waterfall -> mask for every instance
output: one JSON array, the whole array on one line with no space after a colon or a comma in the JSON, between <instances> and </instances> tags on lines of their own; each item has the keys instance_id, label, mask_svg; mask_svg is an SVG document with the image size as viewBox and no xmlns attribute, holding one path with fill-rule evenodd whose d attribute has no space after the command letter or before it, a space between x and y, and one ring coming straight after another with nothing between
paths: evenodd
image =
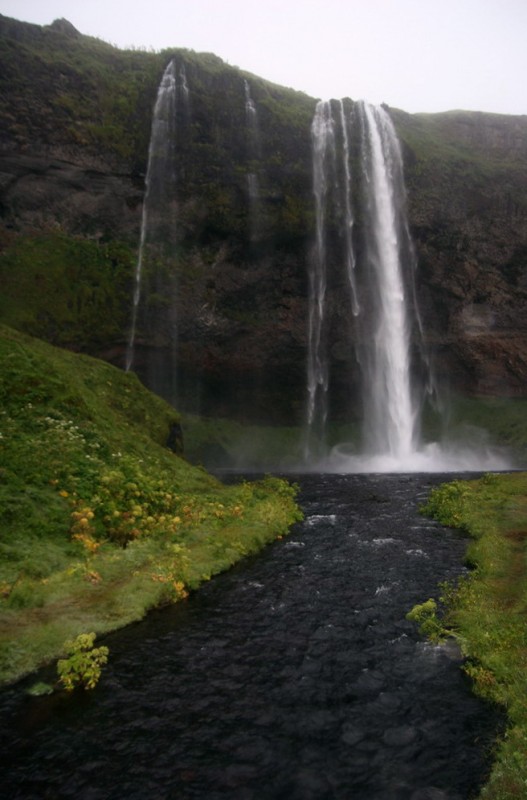
<instances>
[{"instance_id":1,"label":"waterfall","mask_svg":"<svg viewBox=\"0 0 527 800\"><path fill-rule=\"evenodd\" d=\"M248 81L244 79L245 113L248 145L247 150L247 155L250 165L250 170L247 174L247 187L249 203L249 235L252 242L259 238L261 226L260 180L254 162L261 159L261 144L257 108L252 98Z\"/></svg>"},{"instance_id":2,"label":"waterfall","mask_svg":"<svg viewBox=\"0 0 527 800\"><path fill-rule=\"evenodd\" d=\"M179 71L179 76L181 88L184 103L188 108L189 100L189 91L186 74L185 66L186 65L182 64Z\"/></svg>"},{"instance_id":3,"label":"waterfall","mask_svg":"<svg viewBox=\"0 0 527 800\"><path fill-rule=\"evenodd\" d=\"M173 208L175 201L175 141L177 93L176 65L172 59L166 67L158 89L152 120L142 214L139 248L135 274L131 325L126 355L126 371L135 366L137 330L140 315L144 327L152 327L157 313L154 298L165 290L156 263L156 258L174 242L175 228ZM172 339L175 343L175 325L173 319L170 326Z\"/></svg>"},{"instance_id":4,"label":"waterfall","mask_svg":"<svg viewBox=\"0 0 527 800\"><path fill-rule=\"evenodd\" d=\"M308 262L307 401L304 454L305 462L319 469L343 472L434 471L506 469L507 459L492 449L421 441L420 419L424 396L435 386L422 339L422 326L417 307L414 280L416 263L406 215L406 197L401 150L391 118L382 107L336 100L318 102L312 123L313 193L316 219L313 252ZM359 384L362 408L360 450L356 441L328 447L328 423L332 380L341 379L344 372L353 388ZM337 349L340 366L333 377L330 373L330 351ZM349 409L357 407L359 398L352 396ZM347 351L347 363L343 365L342 350ZM347 337L347 348L343 347L342 336ZM347 305L342 294L349 293ZM347 315L347 328L341 321Z\"/></svg>"},{"instance_id":5,"label":"waterfall","mask_svg":"<svg viewBox=\"0 0 527 800\"><path fill-rule=\"evenodd\" d=\"M417 412L412 401L410 377L410 327L403 269L413 270L413 264L402 264L402 254L410 252L402 238L407 230L404 220L404 208L405 196L400 148L390 117L383 109L360 102L359 111L363 133L362 154L369 220L365 258L374 300L370 308L371 318L369 322L371 341L365 351L363 366L364 426L367 450L374 454L386 454L397 459L404 459L416 449L416 424Z\"/></svg>"},{"instance_id":6,"label":"waterfall","mask_svg":"<svg viewBox=\"0 0 527 800\"><path fill-rule=\"evenodd\" d=\"M347 279L351 313L356 320L351 329L350 356L360 365L363 413L362 427L364 452L372 456L382 455L397 460L405 460L417 447L417 411L411 385L409 301L406 288L413 279L412 248L405 216L405 196L401 152L392 122L386 111L363 102L357 104L354 114L347 119L344 101L318 102L312 125L313 165L313 187L316 221L315 246L308 273L309 289L307 386L307 459L317 455L313 442L318 442L318 455L324 453L328 415L329 357L327 339L327 291L328 273L327 232L330 224L337 227L343 250L340 257ZM350 131L354 138L362 172L354 185L351 166ZM355 254L353 202L361 222L357 237L361 243L359 256Z\"/></svg>"},{"instance_id":7,"label":"waterfall","mask_svg":"<svg viewBox=\"0 0 527 800\"><path fill-rule=\"evenodd\" d=\"M328 358L325 336L326 290L327 282L326 247L326 221L329 165L334 161L335 151L334 125L329 101L318 101L311 129L313 152L313 189L315 201L316 223L316 235L314 251L308 261L309 305L308 309L307 424L305 447L305 455L307 459L323 455L326 444L326 429L328 410Z\"/></svg>"},{"instance_id":8,"label":"waterfall","mask_svg":"<svg viewBox=\"0 0 527 800\"><path fill-rule=\"evenodd\" d=\"M345 246L345 261L350 290L352 312L355 317L359 314L360 309L355 271L356 266L352 235L354 223L352 210L350 152L348 130L348 123L345 112L344 103L340 99L339 104L339 116L342 135L342 169L344 180L344 218L343 222Z\"/></svg>"},{"instance_id":9,"label":"waterfall","mask_svg":"<svg viewBox=\"0 0 527 800\"><path fill-rule=\"evenodd\" d=\"M244 80L245 104L245 108L246 114L250 124L257 125L257 113L255 104L251 96L250 90L250 86L247 80Z\"/></svg>"}]
</instances>

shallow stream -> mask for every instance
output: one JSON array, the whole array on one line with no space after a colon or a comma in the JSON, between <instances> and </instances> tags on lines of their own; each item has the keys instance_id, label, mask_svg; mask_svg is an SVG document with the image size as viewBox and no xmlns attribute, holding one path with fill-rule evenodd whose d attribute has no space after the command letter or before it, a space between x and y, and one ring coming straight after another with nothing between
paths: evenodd
<instances>
[{"instance_id":1,"label":"shallow stream","mask_svg":"<svg viewBox=\"0 0 527 800\"><path fill-rule=\"evenodd\" d=\"M489 749L500 720L471 693L454 648L433 646L422 641L405 615L413 605L439 593L438 583L462 576L466 539L419 515L418 506L432 485L453 476L427 475L299 475L305 520L290 535L206 585L181 605L151 614L147 620L109 637L110 660L94 692L34 699L23 694L20 684L0 693L2 773L2 795L8 799L145 800L193 798L217 800L465 800L475 795L489 768Z\"/></svg>"}]
</instances>

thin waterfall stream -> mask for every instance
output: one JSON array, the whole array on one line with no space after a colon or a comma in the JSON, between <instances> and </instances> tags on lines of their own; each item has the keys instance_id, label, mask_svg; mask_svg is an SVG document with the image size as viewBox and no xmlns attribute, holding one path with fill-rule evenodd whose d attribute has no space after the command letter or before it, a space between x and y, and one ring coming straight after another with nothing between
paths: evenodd
<instances>
[{"instance_id":1,"label":"thin waterfall stream","mask_svg":"<svg viewBox=\"0 0 527 800\"><path fill-rule=\"evenodd\" d=\"M244 79L245 114L247 131L247 156L251 166L247 176L247 184L249 208L249 236L252 243L260 235L262 210L260 198L260 181L258 173L258 167L261 157L261 143L257 107L251 95L250 84Z\"/></svg>"},{"instance_id":2,"label":"thin waterfall stream","mask_svg":"<svg viewBox=\"0 0 527 800\"><path fill-rule=\"evenodd\" d=\"M158 239L161 233L161 225L172 205L175 179L173 150L174 148L177 93L176 63L171 59L165 70L160 83L153 113L143 205L139 247L135 275L131 324L127 348L125 369L129 371L134 364L138 318L141 300L144 304L144 272L148 244ZM185 73L182 72L184 92L188 95Z\"/></svg>"},{"instance_id":3,"label":"thin waterfall stream","mask_svg":"<svg viewBox=\"0 0 527 800\"><path fill-rule=\"evenodd\" d=\"M25 682L0 692L0 742L3 760L2 791L11 800L66 800L178 799L227 800L467 800L480 789L489 768L490 748L501 721L495 711L473 695L460 669L460 657L456 647L426 644L406 615L413 605L438 595L440 581L455 581L466 572L463 561L466 543L462 536L420 516L417 505L442 475L299 475L305 519L287 537L211 581L181 604L151 614L144 622L107 637L111 658L95 691L36 698L24 695Z\"/></svg>"}]
</instances>

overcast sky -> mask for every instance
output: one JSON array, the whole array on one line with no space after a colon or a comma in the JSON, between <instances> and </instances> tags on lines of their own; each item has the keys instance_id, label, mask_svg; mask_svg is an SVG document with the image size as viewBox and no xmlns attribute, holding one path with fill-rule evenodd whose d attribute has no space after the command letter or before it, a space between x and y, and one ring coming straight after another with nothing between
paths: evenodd
<instances>
[{"instance_id":1,"label":"overcast sky","mask_svg":"<svg viewBox=\"0 0 527 800\"><path fill-rule=\"evenodd\" d=\"M121 47L135 46L158 50L174 46L215 53L227 62L272 81L324 99L346 97L385 103L412 112L434 112L460 108L512 114L527 114L527 0L140 0L0 0L0 14L44 25L64 16L80 31Z\"/></svg>"}]
</instances>

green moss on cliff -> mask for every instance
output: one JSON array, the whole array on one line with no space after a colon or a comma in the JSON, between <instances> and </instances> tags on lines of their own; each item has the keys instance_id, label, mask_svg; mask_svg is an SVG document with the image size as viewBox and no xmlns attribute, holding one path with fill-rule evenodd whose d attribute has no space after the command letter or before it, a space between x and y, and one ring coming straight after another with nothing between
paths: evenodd
<instances>
[{"instance_id":1,"label":"green moss on cliff","mask_svg":"<svg viewBox=\"0 0 527 800\"><path fill-rule=\"evenodd\" d=\"M493 201L498 198L509 207L508 214L517 214L519 209L526 209L525 184L527 177L527 125L524 118L477 112L453 111L440 114L410 114L394 109L389 109L404 148L407 186L411 189L411 202L437 204L442 197L449 208L449 216L468 216L488 214Z\"/></svg>"},{"instance_id":2,"label":"green moss on cliff","mask_svg":"<svg viewBox=\"0 0 527 800\"><path fill-rule=\"evenodd\" d=\"M128 246L115 241L103 244L53 230L26 235L7 235L4 249L0 253L0 320L6 324L59 345L89 351L124 340L129 323L135 255Z\"/></svg>"},{"instance_id":3,"label":"green moss on cliff","mask_svg":"<svg viewBox=\"0 0 527 800\"><path fill-rule=\"evenodd\" d=\"M81 35L73 36L56 26L43 27L22 23L0 16L0 89L7 100L2 107L1 117L4 140L9 138L19 145L31 142L47 145L56 143L84 148L95 155L100 147L120 158L143 160L148 145L151 99L156 89L162 59L152 54L118 50L105 42Z\"/></svg>"}]
</instances>

